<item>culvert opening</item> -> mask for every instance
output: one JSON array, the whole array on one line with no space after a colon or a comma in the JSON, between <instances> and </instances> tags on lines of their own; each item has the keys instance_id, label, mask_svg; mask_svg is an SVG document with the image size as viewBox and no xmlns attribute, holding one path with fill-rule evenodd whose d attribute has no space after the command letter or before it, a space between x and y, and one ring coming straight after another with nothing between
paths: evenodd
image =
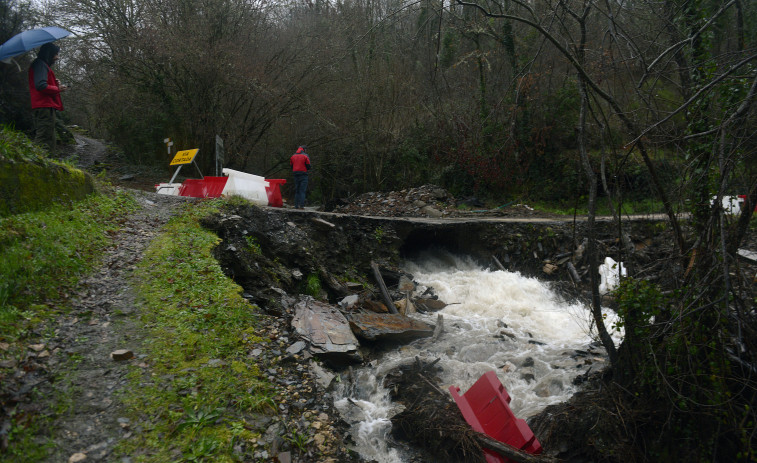
<instances>
[{"instance_id":1,"label":"culvert opening","mask_svg":"<svg viewBox=\"0 0 757 463\"><path fill-rule=\"evenodd\" d=\"M445 251L457 255L468 255L477 259L482 257L476 250L474 245L476 240L475 235L471 233L467 233L459 229L445 228L430 228L428 229L418 229L411 231L405 239L399 250L400 257L407 260L414 260L419 256L430 251Z\"/></svg>"},{"instance_id":2,"label":"culvert opening","mask_svg":"<svg viewBox=\"0 0 757 463\"><path fill-rule=\"evenodd\" d=\"M473 228L462 228L458 227L444 228L434 228L413 230L407 236L399 249L399 255L405 262L413 262L425 259L432 255L442 258L446 256L457 256L482 268L496 268L491 253L486 251L479 239L478 232ZM454 268L454 262L449 262L450 267Z\"/></svg>"}]
</instances>

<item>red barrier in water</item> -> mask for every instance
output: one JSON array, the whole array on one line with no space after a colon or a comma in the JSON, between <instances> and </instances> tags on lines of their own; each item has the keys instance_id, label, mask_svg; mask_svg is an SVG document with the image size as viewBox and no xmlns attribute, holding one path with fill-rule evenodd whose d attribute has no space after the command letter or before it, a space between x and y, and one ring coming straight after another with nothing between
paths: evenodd
<instances>
[{"instance_id":1,"label":"red barrier in water","mask_svg":"<svg viewBox=\"0 0 757 463\"><path fill-rule=\"evenodd\" d=\"M525 421L515 417L509 406L511 399L506 390L497 377L495 371L489 371L476 381L465 394L459 395L460 388L451 385L449 389L452 396L466 421L474 430L484 433L499 441L532 454L539 454L543 451L541 445ZM512 461L491 450L484 449L485 456L487 463L508 463Z\"/></svg>"}]
</instances>

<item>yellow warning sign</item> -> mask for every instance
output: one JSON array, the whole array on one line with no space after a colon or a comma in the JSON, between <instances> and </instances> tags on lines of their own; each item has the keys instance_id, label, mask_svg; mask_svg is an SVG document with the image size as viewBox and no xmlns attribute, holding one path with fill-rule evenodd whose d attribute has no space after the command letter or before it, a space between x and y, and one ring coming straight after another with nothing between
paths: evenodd
<instances>
[{"instance_id":1,"label":"yellow warning sign","mask_svg":"<svg viewBox=\"0 0 757 463\"><path fill-rule=\"evenodd\" d=\"M170 163L171 166L191 163L196 155L200 149L192 149L190 150L178 151Z\"/></svg>"}]
</instances>

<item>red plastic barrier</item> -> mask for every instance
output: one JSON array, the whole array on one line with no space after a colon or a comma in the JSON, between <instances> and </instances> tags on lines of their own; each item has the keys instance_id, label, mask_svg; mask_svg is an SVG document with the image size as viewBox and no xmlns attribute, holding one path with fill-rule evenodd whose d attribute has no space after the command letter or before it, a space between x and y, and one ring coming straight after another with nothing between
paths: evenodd
<instances>
[{"instance_id":1,"label":"red plastic barrier","mask_svg":"<svg viewBox=\"0 0 757 463\"><path fill-rule=\"evenodd\" d=\"M282 194L281 196L280 185L287 183L285 179L265 179L265 181L269 183L269 186L265 188L268 198L268 205L272 207L282 207L283 205Z\"/></svg>"},{"instance_id":2,"label":"red plastic barrier","mask_svg":"<svg viewBox=\"0 0 757 463\"><path fill-rule=\"evenodd\" d=\"M226 184L228 177L205 177L202 179L188 179L184 181L179 189L179 196L203 198L213 197L212 198L220 197Z\"/></svg>"},{"instance_id":3,"label":"red plastic barrier","mask_svg":"<svg viewBox=\"0 0 757 463\"><path fill-rule=\"evenodd\" d=\"M532 454L539 454L543 451L541 445L525 421L515 417L509 406L511 399L506 390L497 377L495 371L489 371L479 378L469 390L461 396L459 387L450 386L449 390L452 396L466 421L474 430L484 433L497 440ZM513 461L490 450L484 449L485 456L487 463L509 463Z\"/></svg>"},{"instance_id":4,"label":"red plastic barrier","mask_svg":"<svg viewBox=\"0 0 757 463\"><path fill-rule=\"evenodd\" d=\"M744 203L746 199L746 195L738 195L738 196L741 200L742 203ZM754 213L755 212L757 212L757 205L755 205Z\"/></svg>"}]
</instances>

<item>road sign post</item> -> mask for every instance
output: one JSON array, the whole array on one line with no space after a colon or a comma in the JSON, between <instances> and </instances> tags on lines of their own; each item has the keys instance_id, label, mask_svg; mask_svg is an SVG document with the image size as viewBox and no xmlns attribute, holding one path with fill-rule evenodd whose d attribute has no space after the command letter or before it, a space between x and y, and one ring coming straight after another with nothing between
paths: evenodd
<instances>
[{"instance_id":1,"label":"road sign post","mask_svg":"<svg viewBox=\"0 0 757 463\"><path fill-rule=\"evenodd\" d=\"M224 161L224 145L223 140L220 136L216 134L215 141L216 154L215 173L216 176L219 176L220 172L221 172Z\"/></svg>"}]
</instances>

